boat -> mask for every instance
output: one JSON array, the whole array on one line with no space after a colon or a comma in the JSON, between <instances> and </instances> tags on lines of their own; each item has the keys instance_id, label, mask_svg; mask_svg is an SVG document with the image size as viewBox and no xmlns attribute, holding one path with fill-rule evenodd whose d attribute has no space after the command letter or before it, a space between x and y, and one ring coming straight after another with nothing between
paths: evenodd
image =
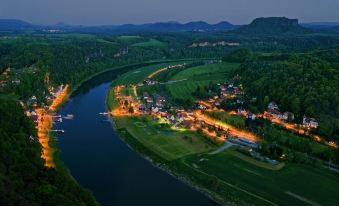
<instances>
[{"instance_id":1,"label":"boat","mask_svg":"<svg viewBox=\"0 0 339 206\"><path fill-rule=\"evenodd\" d=\"M70 114L68 114L64 117L62 118L70 120L74 118L74 115Z\"/></svg>"}]
</instances>

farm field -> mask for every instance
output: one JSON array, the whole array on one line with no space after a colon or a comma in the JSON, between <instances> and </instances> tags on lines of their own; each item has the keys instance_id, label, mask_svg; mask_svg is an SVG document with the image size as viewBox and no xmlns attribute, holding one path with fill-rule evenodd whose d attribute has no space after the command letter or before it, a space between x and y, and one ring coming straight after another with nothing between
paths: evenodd
<instances>
[{"instance_id":1,"label":"farm field","mask_svg":"<svg viewBox=\"0 0 339 206\"><path fill-rule=\"evenodd\" d=\"M184 159L185 164L190 165L194 165L199 169L194 169L208 176L217 177L219 182L220 190L226 190L232 188L233 191L239 193L239 197L248 198L253 202L258 202L258 205L336 205L336 199L339 194L339 177L332 172L321 169L308 166L290 163L280 169L268 169L261 165L262 163L255 160L249 161L244 159L244 155L240 153L233 148L230 148L220 153L212 155L205 154L192 156Z\"/></svg>"},{"instance_id":2,"label":"farm field","mask_svg":"<svg viewBox=\"0 0 339 206\"><path fill-rule=\"evenodd\" d=\"M116 117L115 120L118 129L124 128L137 140L142 144L159 155L159 156L168 161L180 158L184 156L193 154L205 152L216 148L216 146L212 144L203 137L195 133L187 131L180 131L170 130L170 128L162 128L160 124L152 120L152 118L140 117Z\"/></svg>"},{"instance_id":3,"label":"farm field","mask_svg":"<svg viewBox=\"0 0 339 206\"><path fill-rule=\"evenodd\" d=\"M154 39L150 38L152 39L150 39L146 41L133 44L132 46L141 47L165 47L167 44L158 40Z\"/></svg>"},{"instance_id":4,"label":"farm field","mask_svg":"<svg viewBox=\"0 0 339 206\"><path fill-rule=\"evenodd\" d=\"M165 67L171 65L175 65L180 63L184 63L184 61L180 62L178 62L164 63L158 64L142 67L126 73L122 75L113 82L114 85L119 85L136 84L147 77L149 74L163 67Z\"/></svg>"},{"instance_id":5,"label":"farm field","mask_svg":"<svg viewBox=\"0 0 339 206\"><path fill-rule=\"evenodd\" d=\"M229 78L231 74L239 65L234 63L220 63L216 64L212 64L199 66L186 69L180 72L173 76L170 80L173 81L178 81L171 84L166 85L166 88L169 93L174 99L189 100L194 101L194 96L193 98L192 93L196 90L197 86L203 87L208 85L210 83L220 83L224 82Z\"/></svg>"}]
</instances>

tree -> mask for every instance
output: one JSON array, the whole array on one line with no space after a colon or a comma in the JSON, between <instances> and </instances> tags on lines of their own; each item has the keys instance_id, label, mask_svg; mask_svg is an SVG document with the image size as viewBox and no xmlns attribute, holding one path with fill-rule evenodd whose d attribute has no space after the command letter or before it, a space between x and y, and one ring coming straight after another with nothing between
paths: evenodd
<instances>
[{"instance_id":1,"label":"tree","mask_svg":"<svg viewBox=\"0 0 339 206\"><path fill-rule=\"evenodd\" d=\"M225 56L224 56L222 60L225 62L242 63L248 60L252 57L252 53L249 49L243 48L239 49L237 49L231 52Z\"/></svg>"},{"instance_id":2,"label":"tree","mask_svg":"<svg viewBox=\"0 0 339 206\"><path fill-rule=\"evenodd\" d=\"M300 112L300 105L301 103L299 98L294 98L291 103L291 108L292 112L296 113L297 114L301 113Z\"/></svg>"}]
</instances>

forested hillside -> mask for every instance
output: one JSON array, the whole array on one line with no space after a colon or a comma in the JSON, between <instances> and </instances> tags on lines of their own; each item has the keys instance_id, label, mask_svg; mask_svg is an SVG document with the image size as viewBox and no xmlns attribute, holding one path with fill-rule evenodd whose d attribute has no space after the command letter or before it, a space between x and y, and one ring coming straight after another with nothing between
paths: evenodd
<instances>
[{"instance_id":1,"label":"forested hillside","mask_svg":"<svg viewBox=\"0 0 339 206\"><path fill-rule=\"evenodd\" d=\"M318 50L314 52L307 53L271 54L258 55L243 63L239 72L241 76L245 88L249 94L257 98L257 102L255 105L259 110L263 110L270 101L275 101L283 111L290 111L296 114L300 122L304 115L318 119L320 123L320 127L316 132L332 140L339 140L339 68L339 49L333 49L331 50Z\"/></svg>"},{"instance_id":2,"label":"forested hillside","mask_svg":"<svg viewBox=\"0 0 339 206\"><path fill-rule=\"evenodd\" d=\"M85 205L98 205L91 193L80 187L71 177L65 169L61 168L57 170L44 167L43 161L40 156L41 152L41 147L35 136L36 132L33 123L25 116L21 107L16 100L9 96L0 96L0 152L0 205L4 206L9 205Z\"/></svg>"}]
</instances>

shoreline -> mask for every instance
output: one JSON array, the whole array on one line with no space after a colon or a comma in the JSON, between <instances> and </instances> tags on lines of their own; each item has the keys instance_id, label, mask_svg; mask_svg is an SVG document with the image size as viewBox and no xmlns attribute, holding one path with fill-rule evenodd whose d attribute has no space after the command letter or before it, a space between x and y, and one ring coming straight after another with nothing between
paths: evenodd
<instances>
[{"instance_id":1,"label":"shoreline","mask_svg":"<svg viewBox=\"0 0 339 206\"><path fill-rule=\"evenodd\" d=\"M113 116L110 119L111 125L115 133L116 132L120 138L120 140L124 142L127 146L130 149L137 154L142 158L149 162L152 166L161 170L167 174L178 180L193 189L199 192L207 197L212 201L220 205L226 206L233 205L231 202L227 203L229 202L224 203L213 196L213 192L205 188L198 185L194 182L188 179L185 175L181 175L176 172L172 169L165 163L162 163L158 162L148 155L142 153L128 143L123 134L121 134L116 127ZM140 144L143 146L145 145Z\"/></svg>"}]
</instances>

